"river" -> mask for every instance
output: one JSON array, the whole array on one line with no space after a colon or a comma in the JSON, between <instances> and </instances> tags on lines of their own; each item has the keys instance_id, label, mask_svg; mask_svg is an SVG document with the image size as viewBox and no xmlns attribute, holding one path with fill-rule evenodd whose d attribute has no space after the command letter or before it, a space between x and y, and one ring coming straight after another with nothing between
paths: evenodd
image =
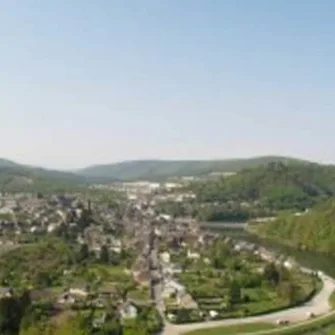
<instances>
[{"instance_id":1,"label":"river","mask_svg":"<svg viewBox=\"0 0 335 335\"><path fill-rule=\"evenodd\" d=\"M242 228L238 229L237 227L233 228L228 228L223 226L219 223L214 224L212 223L207 224L202 224L202 229L218 232L235 239L242 240L257 244L265 247L266 248L291 257L295 259L297 262L305 267L322 271L335 279L335 258L328 255L316 252L297 250L289 246L281 244L278 242L270 241L249 233L249 232ZM335 331L335 324L306 334L304 335L328 335L330 331Z\"/></svg>"}]
</instances>

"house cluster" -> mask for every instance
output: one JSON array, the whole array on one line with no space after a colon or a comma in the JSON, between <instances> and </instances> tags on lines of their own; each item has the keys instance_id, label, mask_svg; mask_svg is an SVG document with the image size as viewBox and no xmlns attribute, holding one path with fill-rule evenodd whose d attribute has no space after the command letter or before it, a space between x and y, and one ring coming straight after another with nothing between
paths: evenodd
<instances>
[{"instance_id":1,"label":"house cluster","mask_svg":"<svg viewBox=\"0 0 335 335\"><path fill-rule=\"evenodd\" d=\"M75 236L80 244L87 243L92 251L100 251L102 245L108 245L113 252L120 253L123 247L121 239L116 237L112 232L117 228L117 222L115 210L99 204L95 202L94 214L92 215L92 206L91 201L80 195L65 195L59 196L55 195L42 197L29 194L18 194L14 195L0 195L0 221L1 235L6 237L5 240L10 241L12 236L12 242L18 240L14 238L23 235L38 235L55 234L61 230L65 230ZM109 233L103 231L108 226ZM95 223L99 220L99 224Z\"/></svg>"},{"instance_id":2,"label":"house cluster","mask_svg":"<svg viewBox=\"0 0 335 335\"><path fill-rule=\"evenodd\" d=\"M259 246L255 244L244 241L236 241L234 245L234 250L238 252L246 251L248 252L252 252L253 254L258 256L263 260L267 262L272 262L279 265L279 264L282 265L288 269L291 269L297 266L298 266L297 262L293 259L287 257L283 255L279 255L274 252L267 249L261 246Z\"/></svg>"},{"instance_id":3,"label":"house cluster","mask_svg":"<svg viewBox=\"0 0 335 335\"><path fill-rule=\"evenodd\" d=\"M171 305L172 304L179 308L193 309L197 308L197 304L188 293L184 285L183 285L178 281L177 276L179 274L183 271L181 266L178 265L171 262L171 256L169 252L165 251L160 254L160 261L162 277L162 298L166 301ZM174 317L170 316L172 318Z\"/></svg>"},{"instance_id":4,"label":"house cluster","mask_svg":"<svg viewBox=\"0 0 335 335\"><path fill-rule=\"evenodd\" d=\"M136 318L138 314L138 306L132 301L127 299L125 300L120 299L111 291L102 291L95 294L91 294L89 288L84 286L82 287L77 286L75 287L71 287L63 292L59 293L53 300L57 309L66 309L71 306L77 305L78 306L84 306L82 305L93 307L96 309L104 310L109 307L110 301L117 298L117 310L122 320L123 319L127 319ZM36 292L32 292L32 296L36 299L37 295L41 298L48 296L48 292ZM104 323L104 316L100 319L96 319L94 322L97 328ZM49 294L49 297L52 301L52 294ZM1 288L0 293L1 295Z\"/></svg>"},{"instance_id":5,"label":"house cluster","mask_svg":"<svg viewBox=\"0 0 335 335\"><path fill-rule=\"evenodd\" d=\"M19 235L23 233L50 233L63 223L68 222L69 219L73 217L80 218L82 210L82 206L80 202L71 197L61 197L53 196L46 198L39 197L28 194L18 194L14 195L8 195L0 197L0 213L8 215L2 217L1 223L2 227L2 231L11 231L15 235Z\"/></svg>"},{"instance_id":6,"label":"house cluster","mask_svg":"<svg viewBox=\"0 0 335 335\"><path fill-rule=\"evenodd\" d=\"M154 182L142 180L139 181L118 183L114 183L109 185L94 185L93 188L98 189L108 189L120 191L126 194L129 200L137 200L141 199L146 196L154 194L159 197L156 199L176 199L176 195L172 193L180 189L185 185L185 181L179 182L174 182L170 181L164 182ZM182 199L189 197L193 197L195 196L189 193L183 193L181 191L177 201L182 201Z\"/></svg>"}]
</instances>

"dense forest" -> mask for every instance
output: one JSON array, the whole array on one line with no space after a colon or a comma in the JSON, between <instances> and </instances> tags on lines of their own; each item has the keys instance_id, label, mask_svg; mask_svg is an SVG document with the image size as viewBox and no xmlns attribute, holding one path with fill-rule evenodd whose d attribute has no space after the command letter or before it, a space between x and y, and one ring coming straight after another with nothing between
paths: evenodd
<instances>
[{"instance_id":1,"label":"dense forest","mask_svg":"<svg viewBox=\"0 0 335 335\"><path fill-rule=\"evenodd\" d=\"M331 200L323 204L318 206L304 215L282 215L275 221L255 225L251 227L259 234L266 237L284 241L298 248L318 251L335 255L335 245L334 241L335 231L335 200Z\"/></svg>"},{"instance_id":2,"label":"dense forest","mask_svg":"<svg viewBox=\"0 0 335 335\"><path fill-rule=\"evenodd\" d=\"M219 204L232 203L242 204L245 208L256 205L266 210L278 211L281 210L303 210L319 203L335 195L335 166L324 166L316 164L293 164L272 163L257 168L244 170L230 177L223 177L217 181L195 182L191 187L196 194L199 202L204 203L215 203Z\"/></svg>"}]
</instances>

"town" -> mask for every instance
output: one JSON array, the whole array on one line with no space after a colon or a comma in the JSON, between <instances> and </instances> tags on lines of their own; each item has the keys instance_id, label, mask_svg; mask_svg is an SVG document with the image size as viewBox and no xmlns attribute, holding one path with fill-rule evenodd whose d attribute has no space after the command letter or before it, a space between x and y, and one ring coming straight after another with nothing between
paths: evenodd
<instances>
[{"instance_id":1,"label":"town","mask_svg":"<svg viewBox=\"0 0 335 335\"><path fill-rule=\"evenodd\" d=\"M135 332L139 329L145 334L168 333L170 328L177 334L177 325L264 314L301 304L311 298L320 288L321 282L317 273L305 271L294 260L275 253L255 244L232 238L224 234L204 229L196 219L188 216L176 216L161 211L160 203L168 201L178 203L194 200L197 196L185 187L185 181L171 183L152 183L148 182L118 183L108 186L94 185L80 193L58 195L54 194L26 193L0 194L0 250L1 254L0 263L1 297L6 298L28 293L31 309L27 323L33 326L36 320L49 320L54 323L79 313L90 319L90 326L97 334L110 325Z\"/></svg>"}]
</instances>

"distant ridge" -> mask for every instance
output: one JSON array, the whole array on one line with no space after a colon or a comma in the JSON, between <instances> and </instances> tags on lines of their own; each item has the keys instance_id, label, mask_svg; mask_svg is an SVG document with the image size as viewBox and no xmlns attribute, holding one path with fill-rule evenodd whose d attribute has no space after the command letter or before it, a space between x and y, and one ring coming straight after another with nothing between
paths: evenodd
<instances>
[{"instance_id":1,"label":"distant ridge","mask_svg":"<svg viewBox=\"0 0 335 335\"><path fill-rule=\"evenodd\" d=\"M171 177L192 176L197 176L206 175L215 172L237 172L246 169L253 168L268 164L272 162L280 162L284 164L305 164L310 162L290 157L275 156L262 156L262 157L216 160L143 160L119 162L114 164L96 165L75 171L77 174L87 177L114 179L121 180L150 179L158 179Z\"/></svg>"},{"instance_id":2,"label":"distant ridge","mask_svg":"<svg viewBox=\"0 0 335 335\"><path fill-rule=\"evenodd\" d=\"M4 159L5 158L0 158L0 168L7 168L16 167L20 166L20 165L10 160Z\"/></svg>"},{"instance_id":3,"label":"distant ridge","mask_svg":"<svg viewBox=\"0 0 335 335\"><path fill-rule=\"evenodd\" d=\"M113 164L100 165L96 165L75 171L70 172L53 170L21 164L0 157L0 191L26 188L30 185L32 187L38 184L49 185L75 185L95 182L122 181L143 179L150 180L162 180L173 177L192 176L205 176L214 173L237 172L245 169L249 169L267 165L272 162L282 163L286 165L291 164L307 164L311 162L294 158L277 156L264 156L262 157L246 158L215 160L142 160L126 161Z\"/></svg>"}]
</instances>

